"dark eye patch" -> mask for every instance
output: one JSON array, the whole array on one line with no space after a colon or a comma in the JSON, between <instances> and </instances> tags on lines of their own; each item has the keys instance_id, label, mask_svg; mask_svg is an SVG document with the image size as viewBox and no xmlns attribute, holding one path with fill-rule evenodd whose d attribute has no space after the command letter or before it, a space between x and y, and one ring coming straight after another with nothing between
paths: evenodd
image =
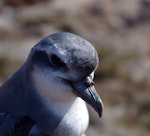
<instances>
[{"instance_id":1,"label":"dark eye patch","mask_svg":"<svg viewBox=\"0 0 150 136\"><path fill-rule=\"evenodd\" d=\"M57 67L61 67L65 65L65 64L57 55L53 54L50 56L50 60L52 65Z\"/></svg>"},{"instance_id":2,"label":"dark eye patch","mask_svg":"<svg viewBox=\"0 0 150 136\"><path fill-rule=\"evenodd\" d=\"M34 54L32 58L32 63L34 63L36 65L40 66L42 68L49 68L53 70L59 70L57 69L61 70L65 70L67 69L66 65L57 55L53 54L52 54L49 56L45 51L41 51L37 50L34 52Z\"/></svg>"}]
</instances>

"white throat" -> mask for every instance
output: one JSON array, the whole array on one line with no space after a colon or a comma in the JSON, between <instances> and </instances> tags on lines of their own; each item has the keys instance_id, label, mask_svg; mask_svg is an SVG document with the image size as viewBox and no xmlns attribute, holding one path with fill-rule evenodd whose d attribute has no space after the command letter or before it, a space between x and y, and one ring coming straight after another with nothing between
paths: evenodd
<instances>
[{"instance_id":1,"label":"white throat","mask_svg":"<svg viewBox=\"0 0 150 136\"><path fill-rule=\"evenodd\" d=\"M60 102L70 101L74 100L77 96L71 91L73 91L71 87L67 85L62 82L60 81L62 80L56 79L55 71L54 73L48 73L48 70L47 72L43 70L36 68L35 69L32 73L32 78L34 85L36 89L40 94L41 95L45 97L51 101L62 101Z\"/></svg>"},{"instance_id":2,"label":"white throat","mask_svg":"<svg viewBox=\"0 0 150 136\"><path fill-rule=\"evenodd\" d=\"M80 98L74 95L71 88L61 82L54 80L54 75L42 74L45 73L40 70L35 70L32 76L34 84L37 89L37 91L43 98L44 102L48 108L52 111L58 116L62 118L61 122L60 123L55 131L56 135L59 136L66 135L71 136L75 136L79 135L87 129L89 121L89 117L88 113L87 108L84 101Z\"/></svg>"}]
</instances>

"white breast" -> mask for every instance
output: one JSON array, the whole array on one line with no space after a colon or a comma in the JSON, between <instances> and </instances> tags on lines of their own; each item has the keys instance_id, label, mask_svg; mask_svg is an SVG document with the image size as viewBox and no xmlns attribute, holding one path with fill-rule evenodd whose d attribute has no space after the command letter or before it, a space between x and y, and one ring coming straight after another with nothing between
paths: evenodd
<instances>
[{"instance_id":1,"label":"white breast","mask_svg":"<svg viewBox=\"0 0 150 136\"><path fill-rule=\"evenodd\" d=\"M89 117L88 113L87 108L84 101L81 99L79 98L78 97L72 105L68 112L67 112L62 120L55 131L55 135L58 136L80 136L81 134L81 133L85 132L86 128L87 129L89 121Z\"/></svg>"}]
</instances>

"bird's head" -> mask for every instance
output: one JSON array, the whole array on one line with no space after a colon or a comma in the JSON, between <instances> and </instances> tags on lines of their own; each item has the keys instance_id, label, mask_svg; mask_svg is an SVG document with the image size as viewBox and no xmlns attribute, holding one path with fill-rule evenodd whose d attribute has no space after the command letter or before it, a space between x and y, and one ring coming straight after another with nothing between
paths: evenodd
<instances>
[{"instance_id":1,"label":"bird's head","mask_svg":"<svg viewBox=\"0 0 150 136\"><path fill-rule=\"evenodd\" d=\"M63 32L55 33L45 38L35 45L32 49L29 57L29 61L32 66L32 78L38 91L50 99L55 101L66 101L74 98L78 96L80 97L89 104L97 111L100 116L102 115L103 105L100 97L96 91L93 81L94 73L97 67L99 62L98 55L95 49L89 42L82 38L74 34Z\"/></svg>"}]
</instances>

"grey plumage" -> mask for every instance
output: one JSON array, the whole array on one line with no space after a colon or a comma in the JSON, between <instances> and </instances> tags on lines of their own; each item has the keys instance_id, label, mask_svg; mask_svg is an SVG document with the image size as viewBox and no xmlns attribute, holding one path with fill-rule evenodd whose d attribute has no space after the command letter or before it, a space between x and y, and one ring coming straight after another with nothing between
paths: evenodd
<instances>
[{"instance_id":1,"label":"grey plumage","mask_svg":"<svg viewBox=\"0 0 150 136\"><path fill-rule=\"evenodd\" d=\"M99 62L97 53L93 46L89 42L82 38L76 35L70 33L60 32L51 35L45 38L35 45L32 49L27 60L22 67L7 80L0 88L0 135L11 135L14 131L16 125L19 124L21 119L27 116L32 120L30 124L34 125L31 130L28 130L30 136L40 136L41 134L56 135L54 136L67 135L78 136L86 130L88 123L88 113L85 104L83 100L90 104L98 113L101 117L103 107L102 102L94 87L93 82L93 78L94 72L97 67ZM78 98L81 97L82 99Z\"/></svg>"}]
</instances>

